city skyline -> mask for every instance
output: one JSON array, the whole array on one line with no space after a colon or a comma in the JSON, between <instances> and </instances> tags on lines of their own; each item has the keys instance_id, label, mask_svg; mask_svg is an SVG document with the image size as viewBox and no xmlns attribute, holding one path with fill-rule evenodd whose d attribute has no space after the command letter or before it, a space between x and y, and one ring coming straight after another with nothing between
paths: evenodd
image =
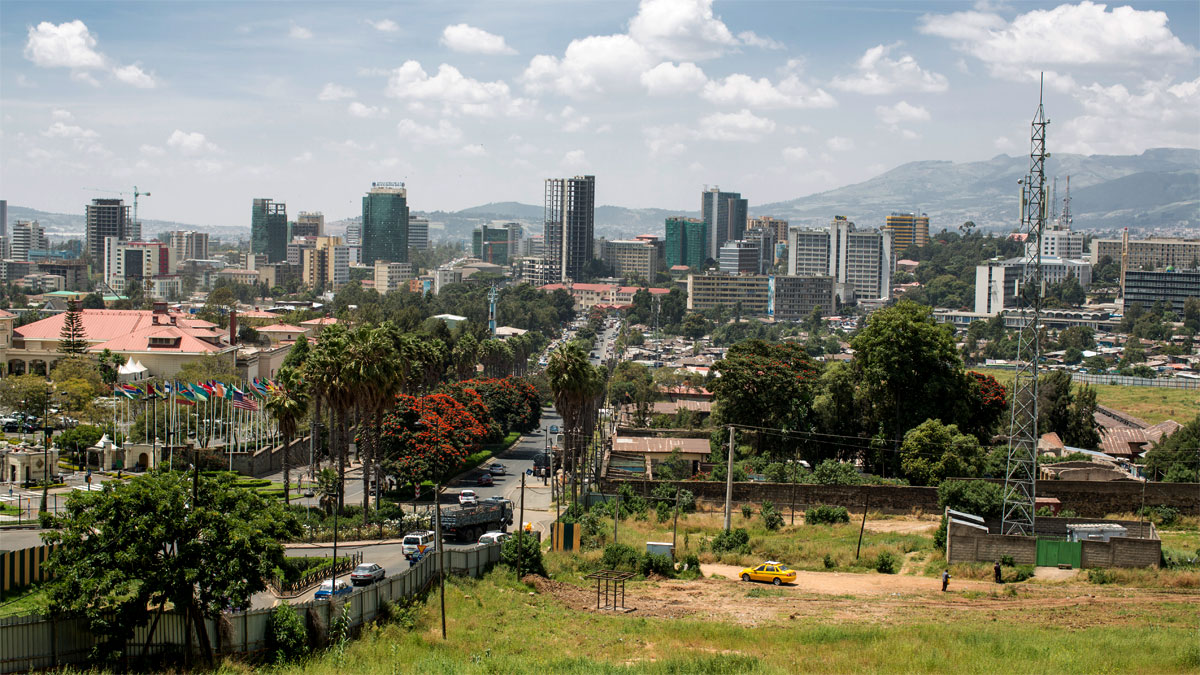
<instances>
[{"instance_id":1,"label":"city skyline","mask_svg":"<svg viewBox=\"0 0 1200 675\"><path fill-rule=\"evenodd\" d=\"M245 204L261 194L336 219L357 215L363 185L376 181L406 181L414 210L456 209L496 200L537 204L547 176L599 175L597 203L695 210L695 191L707 184L740 191L752 204L788 199L862 180L913 159L968 161L1027 152L1028 124L1040 70L1046 73L1051 152L1134 154L1151 147L1200 147L1199 8L1193 3L1141 3L1134 9L1093 4L1018 3L1005 5L756 3L650 0L594 3L565 19L541 6L432 5L409 17L379 4L166 4L162 5L7 3L0 24L0 78L4 102L1 177L10 204L73 214L97 194L82 188L128 190L136 183L154 194L140 203L142 218L248 227Z\"/></svg>"}]
</instances>

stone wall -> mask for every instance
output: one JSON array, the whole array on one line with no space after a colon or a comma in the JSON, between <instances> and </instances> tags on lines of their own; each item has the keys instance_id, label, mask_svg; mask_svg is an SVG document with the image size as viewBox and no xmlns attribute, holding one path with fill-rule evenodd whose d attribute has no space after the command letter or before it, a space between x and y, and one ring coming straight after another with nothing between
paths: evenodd
<instances>
[{"instance_id":1,"label":"stone wall","mask_svg":"<svg viewBox=\"0 0 1200 675\"><path fill-rule=\"evenodd\" d=\"M1037 496L1059 498L1063 509L1070 509L1083 518L1101 518L1110 513L1136 512L1143 504L1149 506L1164 505L1173 507L1186 515L1200 515L1200 484L1166 483L1143 483L1135 481L1077 481L1043 480L1037 483ZM901 486L833 486L803 484L794 486L797 508L815 504L839 505L860 510L865 502L869 509L883 512L906 513L915 509L927 512L940 512L936 488ZM605 479L600 482L603 493L614 493L622 482L630 484L636 493L648 495L658 485L664 483L692 491L698 499L723 505L725 498L725 483L709 481L647 481L639 479ZM764 501L772 501L778 506L791 505L794 485L787 483L739 482L733 484L733 500L736 505L743 503L760 504Z\"/></svg>"},{"instance_id":2,"label":"stone wall","mask_svg":"<svg viewBox=\"0 0 1200 675\"><path fill-rule=\"evenodd\" d=\"M282 444L253 453L234 453L232 464L233 470L243 475L254 477L260 477L283 470L283 459ZM307 465L309 454L309 436L292 440L289 456L289 463L293 469Z\"/></svg>"}]
</instances>

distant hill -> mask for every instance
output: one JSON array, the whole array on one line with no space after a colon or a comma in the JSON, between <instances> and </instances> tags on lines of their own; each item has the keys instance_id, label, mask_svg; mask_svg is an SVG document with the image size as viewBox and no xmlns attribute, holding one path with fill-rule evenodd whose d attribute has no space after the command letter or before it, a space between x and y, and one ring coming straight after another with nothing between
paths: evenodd
<instances>
[{"instance_id":1,"label":"distant hill","mask_svg":"<svg viewBox=\"0 0 1200 675\"><path fill-rule=\"evenodd\" d=\"M970 219L982 227L1012 229L1019 220L1019 181L1028 171L1028 157L999 156L980 162L919 161L908 163L863 182L796 199L751 207L752 214L781 216L801 225L824 225L835 215L844 215L862 226L874 227L882 224L892 211L918 211L931 215L931 229L953 228ZM1127 226L1200 228L1200 149L1152 149L1136 156L1054 154L1047 162L1047 181L1058 176L1058 200L1064 196L1067 174L1071 177L1073 222L1078 229L1104 229Z\"/></svg>"},{"instance_id":2,"label":"distant hill","mask_svg":"<svg viewBox=\"0 0 1200 675\"><path fill-rule=\"evenodd\" d=\"M86 216L82 214L66 214L46 212L10 204L8 208L9 223L19 220L38 221L49 236L82 239L86 237ZM191 224L173 221L141 219L144 238L154 238L159 232L178 230L200 230L208 233L215 238L230 239L249 238L249 227L218 226Z\"/></svg>"}]
</instances>

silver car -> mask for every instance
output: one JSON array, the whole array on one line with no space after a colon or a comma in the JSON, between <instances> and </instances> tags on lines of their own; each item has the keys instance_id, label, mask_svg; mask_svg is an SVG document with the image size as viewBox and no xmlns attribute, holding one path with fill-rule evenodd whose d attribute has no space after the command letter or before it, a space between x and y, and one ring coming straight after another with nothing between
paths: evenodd
<instances>
[{"instance_id":1,"label":"silver car","mask_svg":"<svg viewBox=\"0 0 1200 675\"><path fill-rule=\"evenodd\" d=\"M353 571L350 576L352 584L356 586L361 585L369 585L382 580L385 578L385 571L383 567L377 564L364 562L358 565Z\"/></svg>"}]
</instances>

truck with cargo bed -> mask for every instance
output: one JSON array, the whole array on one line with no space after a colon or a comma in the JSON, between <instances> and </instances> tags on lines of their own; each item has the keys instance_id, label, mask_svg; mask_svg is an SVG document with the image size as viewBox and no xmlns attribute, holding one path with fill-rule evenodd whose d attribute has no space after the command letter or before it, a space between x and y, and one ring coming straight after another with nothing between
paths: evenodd
<instances>
[{"instance_id":1,"label":"truck with cargo bed","mask_svg":"<svg viewBox=\"0 0 1200 675\"><path fill-rule=\"evenodd\" d=\"M504 531L513 523L513 514L510 502L484 500L476 504L443 509L441 513L442 536L446 539L474 542L485 532L497 530Z\"/></svg>"}]
</instances>

